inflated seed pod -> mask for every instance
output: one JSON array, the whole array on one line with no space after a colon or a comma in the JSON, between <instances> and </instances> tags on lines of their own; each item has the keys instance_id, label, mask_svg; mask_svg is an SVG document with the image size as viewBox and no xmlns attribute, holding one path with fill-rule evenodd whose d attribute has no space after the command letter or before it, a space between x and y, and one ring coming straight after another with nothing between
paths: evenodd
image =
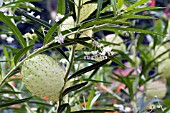
<instances>
[{"instance_id":1,"label":"inflated seed pod","mask_svg":"<svg viewBox=\"0 0 170 113\"><path fill-rule=\"evenodd\" d=\"M35 95L43 97L47 97L50 100L54 101L58 101L59 99L60 93L62 89L64 86L64 77L65 73L64 71L54 59L49 56L43 54L39 54L39 55L33 57L25 61L22 66L21 73L23 77L23 81L26 87L29 91Z\"/></svg>"},{"instance_id":2,"label":"inflated seed pod","mask_svg":"<svg viewBox=\"0 0 170 113\"><path fill-rule=\"evenodd\" d=\"M162 74L159 75L164 78L169 78L170 76L170 59L167 59L163 61L159 64L158 68L158 72Z\"/></svg>"}]
</instances>

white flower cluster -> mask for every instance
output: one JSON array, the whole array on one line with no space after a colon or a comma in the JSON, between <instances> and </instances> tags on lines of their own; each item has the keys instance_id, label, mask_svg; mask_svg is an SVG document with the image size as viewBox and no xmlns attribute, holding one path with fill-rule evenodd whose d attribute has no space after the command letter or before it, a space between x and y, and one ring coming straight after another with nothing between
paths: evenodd
<instances>
[{"instance_id":1,"label":"white flower cluster","mask_svg":"<svg viewBox=\"0 0 170 113\"><path fill-rule=\"evenodd\" d=\"M114 54L114 52L112 52L112 48L114 47L109 46L103 47L103 45L98 43L99 42L92 41L92 45L97 47L101 49L101 52L97 51L99 50L88 52L84 52L85 56L84 59L96 59L101 57L103 59L101 60L107 59L107 54L109 56L113 56ZM93 56L90 56L91 55Z\"/></svg>"},{"instance_id":2,"label":"white flower cluster","mask_svg":"<svg viewBox=\"0 0 170 113\"><path fill-rule=\"evenodd\" d=\"M129 107L124 107L123 105L119 104L114 104L114 108L115 107L119 109L119 111L126 113L127 113L131 112L131 108Z\"/></svg>"},{"instance_id":3,"label":"white flower cluster","mask_svg":"<svg viewBox=\"0 0 170 113\"><path fill-rule=\"evenodd\" d=\"M11 37L6 35L7 34L1 34L0 37L2 40L6 40L8 44L9 43L12 43L14 40L15 39Z\"/></svg>"}]
</instances>

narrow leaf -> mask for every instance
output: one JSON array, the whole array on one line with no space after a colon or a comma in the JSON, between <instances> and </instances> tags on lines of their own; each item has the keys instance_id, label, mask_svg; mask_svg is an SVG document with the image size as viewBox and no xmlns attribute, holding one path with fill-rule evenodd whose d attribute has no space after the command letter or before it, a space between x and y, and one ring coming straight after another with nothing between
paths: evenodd
<instances>
[{"instance_id":1,"label":"narrow leaf","mask_svg":"<svg viewBox=\"0 0 170 113\"><path fill-rule=\"evenodd\" d=\"M98 19L100 15L100 13L102 9L103 0L98 0L98 4L96 17Z\"/></svg>"},{"instance_id":2,"label":"narrow leaf","mask_svg":"<svg viewBox=\"0 0 170 113\"><path fill-rule=\"evenodd\" d=\"M149 1L147 0L140 0L138 1L134 4L124 10L128 11L132 10L138 6L143 4Z\"/></svg>"},{"instance_id":3,"label":"narrow leaf","mask_svg":"<svg viewBox=\"0 0 170 113\"><path fill-rule=\"evenodd\" d=\"M120 9L122 8L124 1L125 0L118 0L117 3L117 8Z\"/></svg>"},{"instance_id":4,"label":"narrow leaf","mask_svg":"<svg viewBox=\"0 0 170 113\"><path fill-rule=\"evenodd\" d=\"M69 80L78 76L80 76L80 75L90 71L94 69L98 68L102 66L111 60L109 59L105 59L107 60L104 60L100 62L94 64L90 66L84 68L78 71L68 78L68 80Z\"/></svg>"},{"instance_id":5,"label":"narrow leaf","mask_svg":"<svg viewBox=\"0 0 170 113\"><path fill-rule=\"evenodd\" d=\"M92 100L95 94L95 91L93 87L92 89L89 96L88 97L88 101L86 109L89 110L91 107Z\"/></svg>"},{"instance_id":6,"label":"narrow leaf","mask_svg":"<svg viewBox=\"0 0 170 113\"><path fill-rule=\"evenodd\" d=\"M114 110L82 110L80 111L75 111L70 113L112 113L116 111Z\"/></svg>"},{"instance_id":7,"label":"narrow leaf","mask_svg":"<svg viewBox=\"0 0 170 113\"><path fill-rule=\"evenodd\" d=\"M0 108L7 107L13 105L18 104L29 101L32 97L27 98L13 101L12 102L8 102L0 104Z\"/></svg>"},{"instance_id":8,"label":"narrow leaf","mask_svg":"<svg viewBox=\"0 0 170 113\"><path fill-rule=\"evenodd\" d=\"M22 56L23 58L23 55L27 53L33 46L34 45L29 45L31 46L28 46L22 49L15 55L14 60L15 65L18 63L21 58Z\"/></svg>"},{"instance_id":9,"label":"narrow leaf","mask_svg":"<svg viewBox=\"0 0 170 113\"><path fill-rule=\"evenodd\" d=\"M127 13L127 14L132 13L138 13L143 11L152 10L156 10L163 9L163 7L145 7L143 8L135 8L135 10L132 10Z\"/></svg>"},{"instance_id":10,"label":"narrow leaf","mask_svg":"<svg viewBox=\"0 0 170 113\"><path fill-rule=\"evenodd\" d=\"M68 105L69 107L69 104L67 103L65 104L63 104L59 106L57 113L62 113L62 110L63 112Z\"/></svg>"},{"instance_id":11,"label":"narrow leaf","mask_svg":"<svg viewBox=\"0 0 170 113\"><path fill-rule=\"evenodd\" d=\"M161 36L162 36L164 35L156 32L153 32L148 30L144 30L135 28L131 28L127 27L128 28L118 27L104 26L101 27L97 28L94 29L95 32L101 30L115 31L119 30L126 31L134 32L148 34L152 34L153 36L153 34Z\"/></svg>"},{"instance_id":12,"label":"narrow leaf","mask_svg":"<svg viewBox=\"0 0 170 113\"><path fill-rule=\"evenodd\" d=\"M27 14L26 11L22 10L18 8L16 11L17 12L22 15L34 22L39 24L43 26L44 27L49 28L53 26L51 25L45 21L34 17Z\"/></svg>"},{"instance_id":13,"label":"narrow leaf","mask_svg":"<svg viewBox=\"0 0 170 113\"><path fill-rule=\"evenodd\" d=\"M68 62L69 60L65 53L59 48L57 48L57 50Z\"/></svg>"},{"instance_id":14,"label":"narrow leaf","mask_svg":"<svg viewBox=\"0 0 170 113\"><path fill-rule=\"evenodd\" d=\"M66 1L64 0L58 0L58 6L57 13L59 13L63 15L65 15L66 7Z\"/></svg>"},{"instance_id":15,"label":"narrow leaf","mask_svg":"<svg viewBox=\"0 0 170 113\"><path fill-rule=\"evenodd\" d=\"M117 9L116 0L110 0L112 5L113 11L114 16L116 16L117 12Z\"/></svg>"},{"instance_id":16,"label":"narrow leaf","mask_svg":"<svg viewBox=\"0 0 170 113\"><path fill-rule=\"evenodd\" d=\"M21 33L17 27L13 24L9 18L5 16L1 11L0 14L0 21L4 22L7 26L9 26L12 31L16 37L16 38L18 41L22 46L22 47L26 47L26 43Z\"/></svg>"},{"instance_id":17,"label":"narrow leaf","mask_svg":"<svg viewBox=\"0 0 170 113\"><path fill-rule=\"evenodd\" d=\"M64 96L72 91L74 91L81 88L86 85L87 85L88 82L83 82L85 83L76 84L78 85L72 86L70 87L65 90L64 91L62 95Z\"/></svg>"}]
</instances>

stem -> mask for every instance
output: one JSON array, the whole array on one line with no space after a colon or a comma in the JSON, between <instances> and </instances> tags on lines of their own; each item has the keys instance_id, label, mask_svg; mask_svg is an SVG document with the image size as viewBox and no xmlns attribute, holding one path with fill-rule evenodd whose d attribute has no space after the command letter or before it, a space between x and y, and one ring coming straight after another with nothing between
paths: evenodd
<instances>
[{"instance_id":1,"label":"stem","mask_svg":"<svg viewBox=\"0 0 170 113\"><path fill-rule=\"evenodd\" d=\"M76 45L73 45L71 49L71 52L69 60L70 58L70 64L66 72L65 79L64 77L65 83L67 81L68 77L70 71L72 66L73 66L74 58Z\"/></svg>"},{"instance_id":2,"label":"stem","mask_svg":"<svg viewBox=\"0 0 170 113\"><path fill-rule=\"evenodd\" d=\"M59 106L61 105L63 98L62 94L64 90L68 77L74 62L74 58L76 45L77 44L72 45L71 52L71 53L69 57L69 61L70 63L65 75L64 82L65 80L64 85L60 93ZM78 25L79 21L80 14L80 10L81 6L80 8L81 2L81 0L79 0L78 9L78 16L76 22L76 27ZM74 39L78 37L77 36L79 31L78 29L75 33L72 32L65 35L66 36L70 35L71 34L75 34L75 35Z\"/></svg>"}]
</instances>

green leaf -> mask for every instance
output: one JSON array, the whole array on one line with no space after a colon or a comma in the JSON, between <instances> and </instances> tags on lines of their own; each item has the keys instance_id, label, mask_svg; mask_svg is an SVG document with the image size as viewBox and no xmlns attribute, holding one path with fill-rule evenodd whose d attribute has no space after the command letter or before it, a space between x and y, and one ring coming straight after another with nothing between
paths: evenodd
<instances>
[{"instance_id":1,"label":"green leaf","mask_svg":"<svg viewBox=\"0 0 170 113\"><path fill-rule=\"evenodd\" d=\"M96 19L98 19L100 15L100 13L102 9L103 0L98 0L98 4L97 8Z\"/></svg>"},{"instance_id":2,"label":"green leaf","mask_svg":"<svg viewBox=\"0 0 170 113\"><path fill-rule=\"evenodd\" d=\"M140 76L138 75L136 75L135 80L132 85L133 87L133 93L136 93L138 85L139 85Z\"/></svg>"},{"instance_id":3,"label":"green leaf","mask_svg":"<svg viewBox=\"0 0 170 113\"><path fill-rule=\"evenodd\" d=\"M5 16L1 11L0 14L0 18L1 16L0 21L4 22L7 26L9 26L12 31L16 37L16 38L18 41L22 46L22 47L26 47L26 43L21 33L17 27L11 22L9 18Z\"/></svg>"},{"instance_id":4,"label":"green leaf","mask_svg":"<svg viewBox=\"0 0 170 113\"><path fill-rule=\"evenodd\" d=\"M86 28L94 25L108 24L117 24L130 25L130 23L128 22L123 21L115 20L111 18L106 18L108 19L100 19L92 21L85 23L82 25L81 25L80 29Z\"/></svg>"},{"instance_id":5,"label":"green leaf","mask_svg":"<svg viewBox=\"0 0 170 113\"><path fill-rule=\"evenodd\" d=\"M69 104L68 103L60 105L57 111L57 113L62 113L62 110L63 112L65 108L69 106Z\"/></svg>"},{"instance_id":6,"label":"green leaf","mask_svg":"<svg viewBox=\"0 0 170 113\"><path fill-rule=\"evenodd\" d=\"M59 48L56 49L68 62L69 60L65 53Z\"/></svg>"},{"instance_id":7,"label":"green leaf","mask_svg":"<svg viewBox=\"0 0 170 113\"><path fill-rule=\"evenodd\" d=\"M10 102L2 103L0 104L0 108L7 107L13 105L18 104L29 101L32 97L28 97L30 98L26 98L17 100Z\"/></svg>"},{"instance_id":8,"label":"green leaf","mask_svg":"<svg viewBox=\"0 0 170 113\"><path fill-rule=\"evenodd\" d=\"M58 6L57 13L59 13L63 15L65 15L66 5L66 1L64 0L58 0Z\"/></svg>"},{"instance_id":9,"label":"green leaf","mask_svg":"<svg viewBox=\"0 0 170 113\"><path fill-rule=\"evenodd\" d=\"M17 53L20 49L14 48L10 46L6 45L2 45L8 49L10 49L13 53Z\"/></svg>"},{"instance_id":10,"label":"green leaf","mask_svg":"<svg viewBox=\"0 0 170 113\"><path fill-rule=\"evenodd\" d=\"M111 60L109 59L105 59L107 60L104 60L100 62L98 62L90 66L84 68L78 71L69 77L68 80L69 80L78 76L80 76L85 73L97 68L101 67L102 66Z\"/></svg>"},{"instance_id":11,"label":"green leaf","mask_svg":"<svg viewBox=\"0 0 170 113\"><path fill-rule=\"evenodd\" d=\"M121 67L124 68L126 68L126 66L118 59L114 56L113 57L109 57L110 59Z\"/></svg>"},{"instance_id":12,"label":"green leaf","mask_svg":"<svg viewBox=\"0 0 170 113\"><path fill-rule=\"evenodd\" d=\"M109 0L111 1L112 9L113 7L113 13L115 17L117 13L117 9L116 0Z\"/></svg>"},{"instance_id":13,"label":"green leaf","mask_svg":"<svg viewBox=\"0 0 170 113\"><path fill-rule=\"evenodd\" d=\"M156 18L148 16L136 15L128 14L130 15L122 15L120 19L156 19Z\"/></svg>"},{"instance_id":14,"label":"green leaf","mask_svg":"<svg viewBox=\"0 0 170 113\"><path fill-rule=\"evenodd\" d=\"M7 61L10 61L9 56L9 54L5 46L3 44L2 46L4 55L5 55Z\"/></svg>"},{"instance_id":15,"label":"green leaf","mask_svg":"<svg viewBox=\"0 0 170 113\"><path fill-rule=\"evenodd\" d=\"M15 55L14 60L15 65L18 63L22 56L23 58L24 54L26 54L33 46L34 45L29 45L31 46L28 46L22 49Z\"/></svg>"},{"instance_id":16,"label":"green leaf","mask_svg":"<svg viewBox=\"0 0 170 113\"><path fill-rule=\"evenodd\" d=\"M36 29L34 29L35 34L39 37L40 37L40 39L44 40L44 36L41 32Z\"/></svg>"},{"instance_id":17,"label":"green leaf","mask_svg":"<svg viewBox=\"0 0 170 113\"><path fill-rule=\"evenodd\" d=\"M169 113L170 109L170 106L169 106L161 113Z\"/></svg>"},{"instance_id":18,"label":"green leaf","mask_svg":"<svg viewBox=\"0 0 170 113\"><path fill-rule=\"evenodd\" d=\"M44 45L48 43L50 40L50 38L55 31L56 33L56 31L61 23L71 15L71 13L70 13L65 16L51 27L47 33L44 38Z\"/></svg>"},{"instance_id":19,"label":"green leaf","mask_svg":"<svg viewBox=\"0 0 170 113\"><path fill-rule=\"evenodd\" d=\"M68 87L70 88L65 89L62 95L64 96L72 91L74 91L81 88L86 85L87 85L88 82L83 82L85 83L81 83L74 86Z\"/></svg>"},{"instance_id":20,"label":"green leaf","mask_svg":"<svg viewBox=\"0 0 170 113\"><path fill-rule=\"evenodd\" d=\"M34 22L40 24L40 25L45 27L48 28L52 27L52 25L51 25L47 22L43 20L35 18L35 17L28 15L25 11L18 8L17 8L16 12L17 12L22 15Z\"/></svg>"},{"instance_id":21,"label":"green leaf","mask_svg":"<svg viewBox=\"0 0 170 113\"><path fill-rule=\"evenodd\" d=\"M0 94L21 94L23 92L19 92L7 90L0 90Z\"/></svg>"},{"instance_id":22,"label":"green leaf","mask_svg":"<svg viewBox=\"0 0 170 113\"><path fill-rule=\"evenodd\" d=\"M26 0L28 1L22 0L16 0L18 1L11 2L3 5L3 6L0 8L9 6L10 7L15 4L16 5L20 3L27 2L39 2L41 0Z\"/></svg>"},{"instance_id":23,"label":"green leaf","mask_svg":"<svg viewBox=\"0 0 170 113\"><path fill-rule=\"evenodd\" d=\"M156 32L153 32L148 30L144 30L140 29L127 27L128 28L118 27L104 26L96 28L93 30L96 31L94 32L103 30L114 31L112 32L120 30L125 31L134 32L148 34L152 34L153 36L153 34L161 36L162 36L164 35Z\"/></svg>"},{"instance_id":24,"label":"green leaf","mask_svg":"<svg viewBox=\"0 0 170 113\"><path fill-rule=\"evenodd\" d=\"M117 3L117 8L120 9L121 9L124 3L124 0L118 0Z\"/></svg>"},{"instance_id":25,"label":"green leaf","mask_svg":"<svg viewBox=\"0 0 170 113\"><path fill-rule=\"evenodd\" d=\"M126 11L130 11L134 9L135 11L134 7L135 9L136 7L145 3L149 1L147 0L140 0L138 1L134 4L125 9Z\"/></svg>"},{"instance_id":26,"label":"green leaf","mask_svg":"<svg viewBox=\"0 0 170 113\"><path fill-rule=\"evenodd\" d=\"M112 113L116 111L114 110L83 110L79 111L75 111L70 113L107 113L105 112L109 113Z\"/></svg>"},{"instance_id":27,"label":"green leaf","mask_svg":"<svg viewBox=\"0 0 170 113\"><path fill-rule=\"evenodd\" d=\"M38 104L48 106L52 107L53 105L43 101L29 100L31 101L26 102L32 104Z\"/></svg>"},{"instance_id":28,"label":"green leaf","mask_svg":"<svg viewBox=\"0 0 170 113\"><path fill-rule=\"evenodd\" d=\"M88 101L86 109L88 110L92 107L91 103L93 98L95 94L95 91L93 87L92 89L89 96L88 97Z\"/></svg>"},{"instance_id":29,"label":"green leaf","mask_svg":"<svg viewBox=\"0 0 170 113\"><path fill-rule=\"evenodd\" d=\"M145 7L143 8L135 8L135 10L132 10L127 13L127 14L132 13L138 13L143 11L152 10L156 10L163 9L163 7Z\"/></svg>"}]
</instances>

